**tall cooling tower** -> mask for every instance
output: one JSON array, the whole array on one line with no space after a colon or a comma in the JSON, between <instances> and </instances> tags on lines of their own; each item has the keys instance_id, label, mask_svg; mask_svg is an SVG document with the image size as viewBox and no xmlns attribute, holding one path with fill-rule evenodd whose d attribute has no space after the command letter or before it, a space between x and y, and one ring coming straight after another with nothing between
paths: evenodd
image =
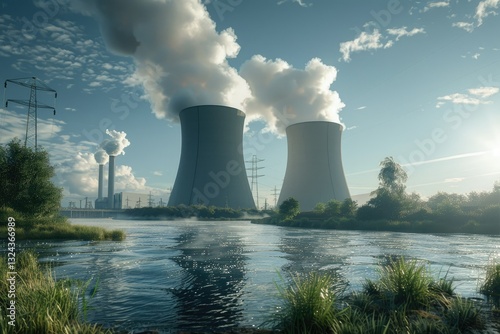
<instances>
[{"instance_id":1,"label":"tall cooling tower","mask_svg":"<svg viewBox=\"0 0 500 334\"><path fill-rule=\"evenodd\" d=\"M113 209L114 207L114 182L115 166L114 168L115 162L115 156L109 156L109 162L108 183L108 209Z\"/></svg>"},{"instance_id":2,"label":"tall cooling tower","mask_svg":"<svg viewBox=\"0 0 500 334\"><path fill-rule=\"evenodd\" d=\"M318 202L326 202L332 199L342 201L350 196L345 177L341 157L341 140L342 126L337 123L322 121L314 121L294 124L286 129L288 148L287 166L284 180L279 199L279 204L290 197L292 197L299 201L300 211L312 211Z\"/></svg>"},{"instance_id":3,"label":"tall cooling tower","mask_svg":"<svg viewBox=\"0 0 500 334\"><path fill-rule=\"evenodd\" d=\"M168 206L185 205L195 205L199 204L235 208L255 208L254 202L248 181L242 151L243 130L245 115L242 111L230 107L211 105L205 105L186 108L180 112L182 139L181 157L177 175L169 200Z\"/></svg>"}]
</instances>

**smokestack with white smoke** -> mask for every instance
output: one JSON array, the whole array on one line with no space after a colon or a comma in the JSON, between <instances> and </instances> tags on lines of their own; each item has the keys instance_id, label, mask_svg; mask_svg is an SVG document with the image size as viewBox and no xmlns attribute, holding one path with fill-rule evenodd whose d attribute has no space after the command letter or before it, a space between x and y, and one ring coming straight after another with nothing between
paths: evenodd
<instances>
[{"instance_id":1,"label":"smokestack with white smoke","mask_svg":"<svg viewBox=\"0 0 500 334\"><path fill-rule=\"evenodd\" d=\"M95 152L94 157L96 161L99 165L98 184L98 200L102 200L103 188L104 177L103 173L104 165L109 161L109 157L107 153L102 149L99 149L99 150Z\"/></svg>"},{"instance_id":2,"label":"smokestack with white smoke","mask_svg":"<svg viewBox=\"0 0 500 334\"><path fill-rule=\"evenodd\" d=\"M114 193L115 161L115 157L120 154L125 154L124 148L129 146L130 142L126 138L126 133L122 131L121 132L113 130L106 130L106 134L108 134L112 139L106 139L101 143L101 147L109 156L108 188L108 208L113 210L114 206Z\"/></svg>"}]
</instances>

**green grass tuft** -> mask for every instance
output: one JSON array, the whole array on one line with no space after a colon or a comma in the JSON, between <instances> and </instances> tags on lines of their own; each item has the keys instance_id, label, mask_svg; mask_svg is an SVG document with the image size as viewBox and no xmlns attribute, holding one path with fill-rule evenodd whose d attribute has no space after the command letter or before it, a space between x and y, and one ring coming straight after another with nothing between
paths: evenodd
<instances>
[{"instance_id":1,"label":"green grass tuft","mask_svg":"<svg viewBox=\"0 0 500 334\"><path fill-rule=\"evenodd\" d=\"M50 271L44 271L38 263L36 255L30 252L23 252L17 255L16 269L17 271L15 301L16 311L15 328L7 323L12 320L7 317L7 310L3 307L0 313L0 332L5 333L15 333L32 334L45 333L49 334L70 333L81 333L88 334L111 333L111 331L103 329L97 325L91 325L80 322L79 298L86 292L81 289L71 287L67 280L56 281ZM6 261L3 257L0 267L0 275L2 279L0 283L0 303L7 306L11 299L8 295L7 270Z\"/></svg>"},{"instance_id":2,"label":"green grass tuft","mask_svg":"<svg viewBox=\"0 0 500 334\"><path fill-rule=\"evenodd\" d=\"M500 263L496 264L494 263L489 265L486 269L486 275L485 280L482 284L480 288L480 292L486 296L489 300L493 302L496 307L500 307Z\"/></svg>"}]
</instances>

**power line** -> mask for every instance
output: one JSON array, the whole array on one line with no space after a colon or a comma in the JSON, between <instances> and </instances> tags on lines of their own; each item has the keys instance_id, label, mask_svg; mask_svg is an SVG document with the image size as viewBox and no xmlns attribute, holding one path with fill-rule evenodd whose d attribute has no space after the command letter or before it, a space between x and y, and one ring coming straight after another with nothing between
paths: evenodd
<instances>
[{"instance_id":1,"label":"power line","mask_svg":"<svg viewBox=\"0 0 500 334\"><path fill-rule=\"evenodd\" d=\"M251 181L251 190L253 194L254 185L255 183L256 195L256 199L257 209L260 209L259 202L258 182L258 178L263 176L265 175L259 175L258 172L259 170L265 168L263 167L258 167L258 163L264 161L263 159L258 159L256 155L253 155L251 161L246 161L247 163L251 163L253 167L249 168L251 171L251 177L250 175Z\"/></svg>"},{"instance_id":2,"label":"power line","mask_svg":"<svg viewBox=\"0 0 500 334\"><path fill-rule=\"evenodd\" d=\"M275 185L272 195L273 193L274 198L274 202L276 208L277 206L278 191Z\"/></svg>"},{"instance_id":3,"label":"power line","mask_svg":"<svg viewBox=\"0 0 500 334\"><path fill-rule=\"evenodd\" d=\"M37 141L38 133L37 129L38 109L52 109L55 116L56 111L55 107L46 104L38 103L37 91L41 91L50 92L55 94L54 101L54 106L57 95L57 91L51 88L43 82L35 77L28 78L8 79L4 82L5 92L8 83L12 83L30 89L30 95L29 100L7 99L5 103L5 107L8 107L9 102L18 104L29 107L28 108L25 141L25 147L34 147L37 151Z\"/></svg>"}]
</instances>

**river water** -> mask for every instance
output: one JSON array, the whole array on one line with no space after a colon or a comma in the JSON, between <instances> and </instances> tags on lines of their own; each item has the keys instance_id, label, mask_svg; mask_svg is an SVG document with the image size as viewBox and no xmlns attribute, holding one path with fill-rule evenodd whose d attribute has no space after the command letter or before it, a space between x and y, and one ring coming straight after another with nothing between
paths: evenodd
<instances>
[{"instance_id":1,"label":"river water","mask_svg":"<svg viewBox=\"0 0 500 334\"><path fill-rule=\"evenodd\" d=\"M18 245L23 248L33 248L40 253L40 261L52 263L57 278L74 278L98 282L98 292L92 300L87 320L108 326L131 331L157 330L161 333L174 333L181 330L204 331L228 329L235 327L260 327L280 305L275 283L282 284L280 276L286 281L292 274L313 271L323 271L337 275L341 281L348 283L347 289L359 291L365 279L377 279L377 267L391 256L400 256L427 261L436 278L446 276L454 279L457 292L465 297L478 297L477 288L484 276L484 266L500 258L500 236L467 235L463 234L444 235L379 232L294 229L265 225L257 225L242 221L207 222L203 221L151 221L72 219L73 223L125 230L128 238L122 242L25 242Z\"/></svg>"}]
</instances>

